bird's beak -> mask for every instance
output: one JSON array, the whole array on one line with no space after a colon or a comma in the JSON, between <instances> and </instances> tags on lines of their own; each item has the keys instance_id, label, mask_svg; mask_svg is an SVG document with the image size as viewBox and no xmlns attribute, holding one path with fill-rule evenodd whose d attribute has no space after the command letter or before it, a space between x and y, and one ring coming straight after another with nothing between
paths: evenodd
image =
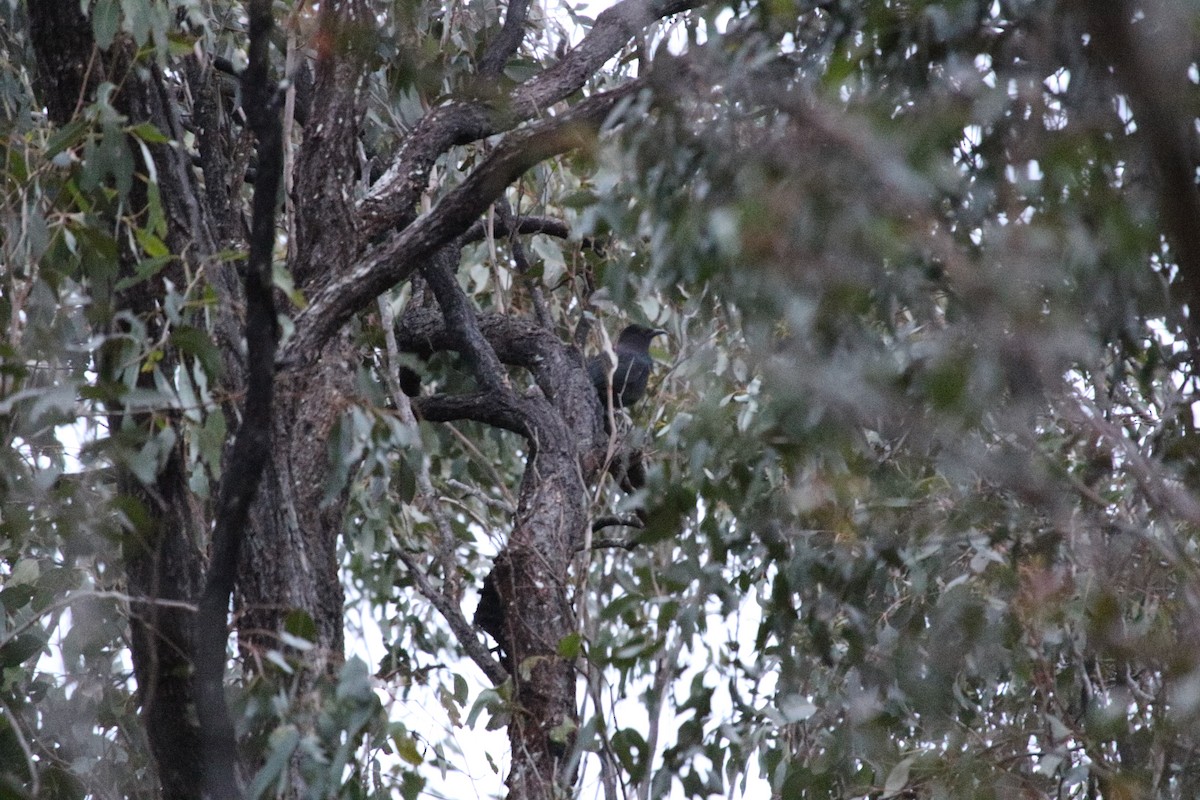
<instances>
[{"instance_id":1,"label":"bird's beak","mask_svg":"<svg viewBox=\"0 0 1200 800\"><path fill-rule=\"evenodd\" d=\"M664 336L668 335L668 331L664 329L655 329L651 331L651 338L653 338L661 335Z\"/></svg>"}]
</instances>

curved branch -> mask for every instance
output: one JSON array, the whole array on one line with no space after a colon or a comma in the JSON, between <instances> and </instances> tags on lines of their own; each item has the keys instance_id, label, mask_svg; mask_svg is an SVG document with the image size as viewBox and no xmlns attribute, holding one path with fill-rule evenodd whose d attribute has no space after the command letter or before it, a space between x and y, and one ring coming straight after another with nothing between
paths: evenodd
<instances>
[{"instance_id":1,"label":"curved branch","mask_svg":"<svg viewBox=\"0 0 1200 800\"><path fill-rule=\"evenodd\" d=\"M615 90L585 99L559 117L537 122L504 138L488 157L460 186L448 194L428 213L408 227L367 251L358 266L324 286L312 299L310 306L296 318L294 335L281 352L280 367L294 369L314 361L321 347L352 315L374 301L379 294L407 278L437 250L465 231L496 199L513 180L543 160L592 142L615 107L641 90L643 83L635 80Z\"/></svg>"},{"instance_id":2,"label":"curved branch","mask_svg":"<svg viewBox=\"0 0 1200 800\"><path fill-rule=\"evenodd\" d=\"M591 528L594 533L610 527L616 527L620 526L638 529L644 529L645 525L644 521L636 516L627 516L607 515L598 517L593 520ZM593 549L613 546L609 540L593 540L592 545ZM626 543L618 546L627 546L630 550L636 543L627 539L622 539L618 541Z\"/></svg>"},{"instance_id":3,"label":"curved branch","mask_svg":"<svg viewBox=\"0 0 1200 800\"><path fill-rule=\"evenodd\" d=\"M499 35L491 42L479 63L477 72L480 76L491 77L499 76L507 62L518 50L524 35L524 28L530 0L510 0L503 27Z\"/></svg>"},{"instance_id":4,"label":"curved branch","mask_svg":"<svg viewBox=\"0 0 1200 800\"><path fill-rule=\"evenodd\" d=\"M462 395L430 395L411 399L411 404L416 415L421 419L432 422L450 422L468 420L479 422L513 432L530 439L532 434L522 410L509 399L501 398L489 392L479 392Z\"/></svg>"},{"instance_id":5,"label":"curved branch","mask_svg":"<svg viewBox=\"0 0 1200 800\"><path fill-rule=\"evenodd\" d=\"M519 235L543 234L557 238L566 239L570 237L570 228L565 221L553 217L539 216L528 216L516 218L510 221L505 215L498 215L493 226L493 234L498 237L508 237ZM475 221L461 237L464 244L480 241L488 234L483 221Z\"/></svg>"},{"instance_id":6,"label":"curved branch","mask_svg":"<svg viewBox=\"0 0 1200 800\"><path fill-rule=\"evenodd\" d=\"M593 74L636 34L656 20L703 5L706 0L623 0L600 14L588 35L556 64L517 87L507 97L488 104L476 101L457 101L434 109L421 120L398 152L394 161L360 205L362 229L365 239L370 240L387 230L406 226L412 221L416 204L428 181L429 170L438 157L454 146L465 144L511 129L522 122L536 117L549 107L579 91Z\"/></svg>"},{"instance_id":7,"label":"curved branch","mask_svg":"<svg viewBox=\"0 0 1200 800\"><path fill-rule=\"evenodd\" d=\"M560 417L574 433L576 449L582 453L594 447L600 451L607 449L608 437L603 428L598 397L587 373L579 349L565 343L552 331L540 326L529 319L492 313L478 315L477 320L480 332L502 363L526 368L532 375L543 395L558 411ZM398 344L402 350L423 352L452 350L456 348L455 340L448 332L440 314L427 308L406 311L401 326L396 330ZM529 396L511 401L520 403L524 422L530 432L516 430L532 440L536 436L537 414ZM460 418L475 418L465 414Z\"/></svg>"},{"instance_id":8,"label":"curved branch","mask_svg":"<svg viewBox=\"0 0 1200 800\"><path fill-rule=\"evenodd\" d=\"M446 323L446 328L455 341L454 347L465 356L477 383L498 398L509 399L513 394L505 370L488 341L481 335L474 310L455 276L461 248L452 243L443 248L422 267L422 274L435 296Z\"/></svg>"},{"instance_id":9,"label":"curved branch","mask_svg":"<svg viewBox=\"0 0 1200 800\"><path fill-rule=\"evenodd\" d=\"M566 347L552 331L545 330L528 319L495 313L486 313L476 317L480 332L501 362L530 370L540 384L543 372L550 381L560 368ZM400 349L407 352L458 351L458 343L449 331L441 315L428 309L417 309L406 312L397 333L397 339ZM550 398L555 394L551 386L543 390Z\"/></svg>"},{"instance_id":10,"label":"curved branch","mask_svg":"<svg viewBox=\"0 0 1200 800\"><path fill-rule=\"evenodd\" d=\"M508 679L508 672L493 658L484 644L479 638L475 628L467 621L457 604L432 585L414 558L402 550L398 550L397 555L406 566L419 591L442 615L466 653L493 683L498 686Z\"/></svg>"}]
</instances>

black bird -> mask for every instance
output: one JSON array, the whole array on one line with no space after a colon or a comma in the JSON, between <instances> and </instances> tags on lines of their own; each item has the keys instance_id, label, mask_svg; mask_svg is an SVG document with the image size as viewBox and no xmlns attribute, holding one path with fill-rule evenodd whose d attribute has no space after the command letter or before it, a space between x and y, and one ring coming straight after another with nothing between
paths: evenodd
<instances>
[{"instance_id":1,"label":"black bird","mask_svg":"<svg viewBox=\"0 0 1200 800\"><path fill-rule=\"evenodd\" d=\"M621 331L616 344L617 365L612 377L612 407L617 408L627 407L635 403L644 396L651 371L652 361L648 350L653 338L659 335L665 335L667 331L633 324ZM587 363L590 380L596 389L602 405L607 410L609 394L609 384L607 370L610 363L606 355L598 355L590 358Z\"/></svg>"}]
</instances>

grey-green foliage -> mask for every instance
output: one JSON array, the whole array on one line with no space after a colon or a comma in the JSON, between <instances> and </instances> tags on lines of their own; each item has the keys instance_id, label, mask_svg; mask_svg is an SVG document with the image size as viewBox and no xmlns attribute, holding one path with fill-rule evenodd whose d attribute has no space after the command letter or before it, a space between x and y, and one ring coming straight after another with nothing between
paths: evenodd
<instances>
[{"instance_id":1,"label":"grey-green foliage","mask_svg":"<svg viewBox=\"0 0 1200 800\"><path fill-rule=\"evenodd\" d=\"M648 524L632 554L595 555L580 605L588 609L582 650L617 692L666 709L654 757L645 730L616 718L584 723L633 789L698 796L735 787L760 770L781 797L901 796L978 797L1190 796L1195 708L1191 635L1193 438L1180 307L1166 301L1175 273L1157 225L1153 175L1120 107L1112 78L1086 46L1078 16L1053 4L882 3L746 5L698 14L688 68L614 142L574 164L561 204L583 233L616 236L596 270L611 300L591 300L601 309L642 315L673 330L655 398L635 414L649 452ZM455 475L475 460L446 439L430 451L435 474ZM475 506L476 528L460 517L465 545L506 524L505 516ZM439 648L419 614L407 617L405 641ZM739 616L758 621L752 647L729 633ZM538 196L554 209L553 175L537 173ZM484 271L475 296L493 305ZM601 499L628 508L613 488Z\"/></svg>"},{"instance_id":2,"label":"grey-green foliage","mask_svg":"<svg viewBox=\"0 0 1200 800\"><path fill-rule=\"evenodd\" d=\"M1172 252L1158 225L1154 175L1106 68L1086 45L1075 8L1049 2L865 2L745 2L696 11L667 42L688 54L659 68L630 121L593 150L531 171L509 195L518 214L557 214L602 243L536 241L536 271L563 336L585 314L616 331L619 314L668 327L651 398L632 414L650 466L647 491L630 500L609 484L598 495L597 514L647 509L637 549L581 556L577 592L583 637L560 645L603 675L609 691L664 710L658 735L617 715L584 719L583 744L613 761L632 794L702 796L734 789L761 771L778 797L1194 797L1197 700L1195 454L1190 371ZM4 622L0 635L0 768L7 783L48 796L155 796L127 673L115 546L141 509L113 501L109 480L69 480L56 427L99 416L104 399L132 396L137 369L155 370L155 344L133 319L119 346L127 370L105 385L89 371L109 310L118 244L106 224L135 180L126 139L156 134L128 129L102 96L73 127L53 132L33 113L20 7L0 3L0 110L5 126L1 313L10 330L0 349L0 511ZM372 317L355 324L364 352L360 404L348 410L329 448L352 495L344 545L352 594L369 604L391 648L376 678L402 703L430 686L450 725L502 724L514 710L504 689L470 696L457 642L417 592L399 551L421 561L439 585L463 584L465 611L506 528L524 454L517 438L477 427L401 426L388 399L384 339ZM239 709L265 767L250 786L263 794L295 753L320 792L413 796L440 770L480 766L432 733L383 720L359 663L326 680L313 706L280 690L292 665L276 652L273 672L239 689ZM486 3L448 9L405 2L386 6L365 132L367 154L382 159L424 108L461 87L500 10ZM203 286L175 287L168 328L187 358L138 400L155 413L186 406L190 467L199 498L218 471L226 421L206 387L214 372ZM182 39L232 57L240 46L236 4L109 2L97 22L106 37L121 25L142 44L159 40L167 9L185 12ZM467 248L462 282L483 311L528 311L504 241ZM116 431L84 456L89 468L118 463L152 477L165 443ZM433 558L433 521L415 493L425 463L454 536L453 571ZM467 388L461 365L441 356L420 366L431 385ZM162 265L154 214L138 228L146 277ZM468 146L439 165L449 185L480 153ZM63 673L37 669L38 654L60 632ZM507 77L552 56L546 45L524 48ZM309 620L296 618L290 646L302 649ZM365 730L367 747L346 753L347 743ZM536 18L550 40L560 22ZM1179 103L1195 109L1194 80Z\"/></svg>"},{"instance_id":3,"label":"grey-green foliage","mask_svg":"<svg viewBox=\"0 0 1200 800\"><path fill-rule=\"evenodd\" d=\"M832 3L796 16L790 4L743 7L718 47L706 47L695 72L726 75L718 89L698 80L623 134L624 149L612 149L597 224L644 243L652 269L623 276L628 297L657 289L684 311L685 295L711 294L710 309L680 321L689 333L661 404L648 538L670 538L670 550L638 552L622 565L643 601L620 606L635 638L652 622L691 635L697 620L669 600L690 585L728 609L751 597L763 610L753 651L731 643L710 654L705 687L677 711L678 737L662 766L691 796L736 783L756 758L782 797L913 796L925 797L1128 796L1188 797L1193 791L1196 664L1191 649L1195 563L1191 413L1179 309L1163 302L1175 274L1156 225L1154 182L1145 154L1119 115L1112 79L1086 48L1077 16L1053 4ZM724 683L735 699L732 720L712 711L701 695ZM764 695L754 689L768 673L778 679ZM711 328L719 358L702 343Z\"/></svg>"},{"instance_id":4,"label":"grey-green foliage","mask_svg":"<svg viewBox=\"0 0 1200 800\"><path fill-rule=\"evenodd\" d=\"M154 796L143 734L128 712L128 661L121 642L127 625L120 609L120 576L114 565L119 529L115 514L97 514L113 497L103 483L78 479L77 441L96 434L93 409L80 399L89 382L87 288L67 259L53 260L50 255L62 244L61 195L66 188L68 171L51 160L64 148L32 115L21 8L4 5L0 41L5 54L0 93L3 116L5 173L0 240L0 313L8 330L0 345L0 554L3 565L0 636L0 705L0 783L8 792L37 791L41 797L77 797L89 780L112 796ZM57 658L42 659L49 642L56 642Z\"/></svg>"}]
</instances>

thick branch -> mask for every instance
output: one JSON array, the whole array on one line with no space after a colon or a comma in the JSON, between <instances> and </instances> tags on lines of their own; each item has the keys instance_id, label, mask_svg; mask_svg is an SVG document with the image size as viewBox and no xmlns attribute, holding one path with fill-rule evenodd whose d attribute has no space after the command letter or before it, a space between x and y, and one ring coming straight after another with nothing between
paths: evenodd
<instances>
[{"instance_id":1,"label":"thick branch","mask_svg":"<svg viewBox=\"0 0 1200 800\"><path fill-rule=\"evenodd\" d=\"M433 258L423 265L422 274L433 292L442 311L447 330L455 340L455 349L464 355L479 386L499 398L513 395L505 371L491 346L480 333L474 310L455 276L461 251L460 247L451 244L445 247Z\"/></svg>"},{"instance_id":2,"label":"thick branch","mask_svg":"<svg viewBox=\"0 0 1200 800\"><path fill-rule=\"evenodd\" d=\"M520 46L524 33L524 28L530 0L510 0L503 27L500 33L489 45L478 66L478 75L488 77L498 77L509 59L514 55Z\"/></svg>"},{"instance_id":3,"label":"thick branch","mask_svg":"<svg viewBox=\"0 0 1200 800\"><path fill-rule=\"evenodd\" d=\"M702 5L704 0L625 0L600 14L588 35L556 64L514 89L508 97L491 104L479 102L453 102L433 110L421 120L398 153L392 165L374 186L360 206L364 236L369 240L386 230L404 227L411 222L414 208L428 181L428 173L435 160L452 147L476 141L512 128L543 113L545 109L579 91L593 74L636 34L655 20Z\"/></svg>"},{"instance_id":4,"label":"thick branch","mask_svg":"<svg viewBox=\"0 0 1200 800\"><path fill-rule=\"evenodd\" d=\"M556 392L554 382L562 370L569 368L561 362L568 357L566 347L553 332L544 330L527 319L494 313L478 315L477 322L480 332L501 362L530 370L540 385L547 396L553 398ZM406 312L397 333L400 349L409 352L458 351L458 344L440 314L427 309ZM582 369L582 361L574 365Z\"/></svg>"},{"instance_id":5,"label":"thick branch","mask_svg":"<svg viewBox=\"0 0 1200 800\"><path fill-rule=\"evenodd\" d=\"M196 621L195 662L196 707L201 729L205 792L211 798L238 798L236 737L225 699L223 683L228 635L227 618L248 512L269 454L274 361L278 336L271 277L275 230L275 203L279 189L283 159L280 123L274 89L268 73L268 42L272 27L271 0L253 0L250 5L250 60L243 82L247 113L258 140L259 183L255 186L249 259L244 276L246 298L247 392L243 416L219 490L212 544L212 557Z\"/></svg>"},{"instance_id":6,"label":"thick branch","mask_svg":"<svg viewBox=\"0 0 1200 800\"><path fill-rule=\"evenodd\" d=\"M465 231L494 202L511 182L541 161L592 141L613 109L641 89L642 83L632 82L618 89L586 99L561 116L539 122L506 137L465 181L415 223L369 250L353 270L324 287L312 300L311 306L297 317L295 334L282 351L280 362L284 368L299 368L315 359L323 343L352 316L392 286L408 278L434 252Z\"/></svg>"},{"instance_id":7,"label":"thick branch","mask_svg":"<svg viewBox=\"0 0 1200 800\"><path fill-rule=\"evenodd\" d=\"M477 319L480 331L502 362L529 370L543 395L557 411L556 417L571 430L572 445L577 454L584 454L583 464L586 474L601 467L608 440L601 423L599 400L589 378L578 349L565 343L553 332L534 323L528 319L492 313L479 315ZM409 309L396 332L400 349L412 352L428 352L454 350L456 346L440 314L430 309ZM520 433L542 445L548 440L538 429L538 409L527 395L513 401L521 404L522 424L531 426L520 431L495 419L496 410L488 410L494 418L484 419L452 406L442 409L425 409L416 403L429 420L452 421L451 414L458 413L460 419L475 419ZM483 409L496 402L493 397L481 397ZM594 452L594 457L585 455Z\"/></svg>"},{"instance_id":8,"label":"thick branch","mask_svg":"<svg viewBox=\"0 0 1200 800\"><path fill-rule=\"evenodd\" d=\"M532 435L522 410L510 400L489 392L480 392L461 395L430 395L411 399L413 410L421 419L432 422L450 422L466 420L479 422L513 432L528 438Z\"/></svg>"}]
</instances>

